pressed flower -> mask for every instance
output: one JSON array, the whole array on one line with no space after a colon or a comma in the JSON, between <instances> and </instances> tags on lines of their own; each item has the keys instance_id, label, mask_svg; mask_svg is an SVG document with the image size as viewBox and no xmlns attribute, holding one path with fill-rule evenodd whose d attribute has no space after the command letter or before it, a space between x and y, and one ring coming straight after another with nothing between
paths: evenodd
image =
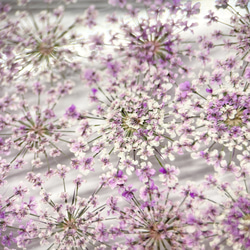
<instances>
[{"instance_id":1,"label":"pressed flower","mask_svg":"<svg viewBox=\"0 0 250 250\"><path fill-rule=\"evenodd\" d=\"M117 217L119 226L114 226L114 228L120 229L121 235L117 234L117 241L122 235L124 243L132 249L141 249L139 248L148 249L178 249L187 247L185 239L188 233L186 230L187 225L186 222L186 216L187 210L184 209L187 197L181 198L179 202L175 202L170 199L172 191L170 187L161 191L159 187L155 185L153 181L149 181L142 186L140 191L140 195L137 199L135 189L129 191L131 195L127 196L127 192L122 194L128 200L128 205L122 209L120 206L118 210L117 206L118 200L115 200L115 203L107 202L111 210Z\"/></svg>"},{"instance_id":2,"label":"pressed flower","mask_svg":"<svg viewBox=\"0 0 250 250\"><path fill-rule=\"evenodd\" d=\"M226 65L229 58L220 62L220 74L216 72L210 76L208 74L201 83L200 78L193 80L191 90L187 92L187 96L181 100L178 96L177 105L184 123L187 119L189 121L188 134L187 136L193 140L194 146L200 142L208 145L206 150L202 150L197 153L190 154L196 158L204 158L209 164L214 166L218 172L220 167L226 170L235 172L234 162L237 155L249 146L250 107L249 98L249 85L242 75L242 69L238 59L234 58L235 62L229 72L230 74L222 70L228 70ZM198 148L191 148L192 151L196 151ZM227 163L221 162L227 158ZM202 72L200 75L205 76ZM180 107L181 104L184 108ZM183 126L180 128L183 130ZM187 113L188 115L184 117Z\"/></svg>"},{"instance_id":3,"label":"pressed flower","mask_svg":"<svg viewBox=\"0 0 250 250\"><path fill-rule=\"evenodd\" d=\"M39 75L43 70L47 70L51 73L56 74L57 72L61 72L68 68L76 70L79 69L80 62L79 58L79 48L82 48L87 42L76 29L81 25L85 25L91 27L95 24L95 15L90 15L95 11L87 10L85 16L77 17L69 24L65 24L70 21L65 21L65 5L60 5L56 7L49 1L47 4L47 10L44 10L37 14L29 10L29 3L26 4L19 8L24 11L16 11L16 18L12 16L7 18L5 27L2 31L3 34L9 34L6 40L4 53L7 54L8 47L12 56L8 64L6 63L6 67L12 69L12 74L15 79L20 75L29 76ZM7 33L11 28L13 33Z\"/></svg>"},{"instance_id":4,"label":"pressed flower","mask_svg":"<svg viewBox=\"0 0 250 250\"><path fill-rule=\"evenodd\" d=\"M98 250L98 246L103 242L103 247L107 240L108 234L106 228L103 223L104 219L101 214L104 208L104 205L99 205L98 198L98 193L102 187L97 188L89 198L83 198L80 190L84 180L81 175L78 175L76 179L73 181L74 189L72 194L68 192L67 184L71 186L73 184L66 181L69 174L70 168L59 164L56 171L50 176L53 180L59 177L64 191L59 194L60 200L53 200L52 194L47 192L44 183L39 187L41 191L41 199L42 203L35 216L31 215L29 216L38 229L36 237L39 237L41 244L45 245L49 248L55 247L58 249L69 249L76 248L83 249L91 247Z\"/></svg>"},{"instance_id":5,"label":"pressed flower","mask_svg":"<svg viewBox=\"0 0 250 250\"><path fill-rule=\"evenodd\" d=\"M34 160L32 163L33 167L39 168L42 164L41 159L39 159L42 155L46 158L51 157L56 157L62 153L62 150L57 146L58 142L68 143L70 141L65 140L65 133L71 133L68 129L71 125L70 121L64 118L56 117L55 110L58 100L72 89L73 83L68 81L64 86L60 85L46 92L44 88L39 81L33 84L33 94L36 98L37 103L29 103L25 97L32 93L26 88L26 92L18 85L17 87L20 98L15 95L11 98L4 97L0 99L0 102L4 104L1 106L0 111L3 115L3 125L1 129L2 145L0 145L0 151L6 154L11 153L17 149L18 151L11 161L15 168L22 168L26 163L22 158L29 152L34 154ZM45 97L47 97L47 101L46 104L42 105Z\"/></svg>"},{"instance_id":6,"label":"pressed flower","mask_svg":"<svg viewBox=\"0 0 250 250\"><path fill-rule=\"evenodd\" d=\"M242 170L234 176L230 176L230 183L223 180L224 176L219 175L212 177L206 177L206 186L210 187L210 191L216 192L217 199L208 194L207 194L205 199L207 203L213 204L215 213L210 210L210 222L213 226L212 232L213 236L210 243L211 247L218 249L222 249L226 245L233 249L246 249L250 247L249 228L250 201L249 190L249 171L246 173L242 167Z\"/></svg>"},{"instance_id":7,"label":"pressed flower","mask_svg":"<svg viewBox=\"0 0 250 250\"><path fill-rule=\"evenodd\" d=\"M143 161L151 161L154 157L160 164L169 155L160 153L160 148L167 142L166 150L171 147L175 135L172 130L172 124L175 124L174 115L171 99L168 93L171 88L171 84L162 84L160 75L156 80L155 75L151 76L146 73L137 77L129 75L123 70L116 76L112 75L109 80L111 82L101 86L100 83L95 84L91 91L95 96L96 109L91 112L83 112L75 111L79 113L77 120L80 120L80 126L77 130L83 138L72 143L71 150L80 160L90 149L93 153L93 157L102 157L104 153L106 158L114 154L119 157L118 169L125 169L129 175L136 169L141 167L137 163L138 160ZM173 146L173 152L178 151ZM175 127L180 129L178 123ZM133 69L131 74L134 74Z\"/></svg>"},{"instance_id":8,"label":"pressed flower","mask_svg":"<svg viewBox=\"0 0 250 250\"><path fill-rule=\"evenodd\" d=\"M117 32L116 36L122 36L127 43L117 45L124 56L124 53L128 59L132 57L137 59L141 63L146 62L150 65L168 65L169 69L173 67L180 68L186 71L186 67L182 64L181 56L187 52L188 50L184 40L180 34L188 30L192 32L192 28L198 24L190 21L189 20L190 16L199 13L199 3L192 5L190 1L183 5L180 1L171 3L167 2L152 3L151 1L143 2L146 12L145 14L142 10L136 9L132 4L127 6L128 17L125 17L120 28L124 33L124 34ZM109 3L116 6L118 4L114 1ZM122 8L127 4L125 3L118 5ZM136 24L131 21L136 19Z\"/></svg>"},{"instance_id":9,"label":"pressed flower","mask_svg":"<svg viewBox=\"0 0 250 250\"><path fill-rule=\"evenodd\" d=\"M235 90L230 90L222 89L217 91L213 91L213 95L211 99L209 99L206 108L207 115L206 116L208 123L210 123L213 130L217 131L219 139L221 142L225 141L225 144L229 142L232 143L233 139L237 141L237 137L243 137L242 140L245 140L244 132L241 128L245 126L249 123L250 119L249 115L250 111L248 96L243 89ZM224 132L226 134L223 136ZM235 142L238 144L240 142Z\"/></svg>"}]
</instances>

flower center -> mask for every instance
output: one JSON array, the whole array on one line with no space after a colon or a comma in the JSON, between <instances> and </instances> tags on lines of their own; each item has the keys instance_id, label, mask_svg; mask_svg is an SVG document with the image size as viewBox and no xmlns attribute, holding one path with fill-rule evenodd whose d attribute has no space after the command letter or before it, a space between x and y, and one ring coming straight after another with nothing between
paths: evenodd
<instances>
[{"instance_id":1,"label":"flower center","mask_svg":"<svg viewBox=\"0 0 250 250\"><path fill-rule=\"evenodd\" d=\"M157 241L162 239L161 234L161 230L158 229L157 224L157 223L154 224L149 227L149 237L154 240Z\"/></svg>"},{"instance_id":2,"label":"flower center","mask_svg":"<svg viewBox=\"0 0 250 250\"><path fill-rule=\"evenodd\" d=\"M137 117L138 116L134 113L127 113L126 111L122 110L122 117L123 115L121 126L124 130L126 133L126 137L128 137L132 136L134 132L138 130L141 126L141 119Z\"/></svg>"},{"instance_id":3,"label":"flower center","mask_svg":"<svg viewBox=\"0 0 250 250\"><path fill-rule=\"evenodd\" d=\"M224 113L226 117L224 120L224 123L229 127L235 127L233 126L241 127L243 124L242 118L243 114L243 109L241 108L236 109L238 110L233 109L233 107L228 105L227 104L223 111L223 115Z\"/></svg>"},{"instance_id":4,"label":"flower center","mask_svg":"<svg viewBox=\"0 0 250 250\"><path fill-rule=\"evenodd\" d=\"M35 133L36 134L40 136L42 136L46 133L46 129L44 127L37 125L33 126L30 130L30 131Z\"/></svg>"},{"instance_id":5,"label":"flower center","mask_svg":"<svg viewBox=\"0 0 250 250\"><path fill-rule=\"evenodd\" d=\"M243 220L247 220L250 221L250 214L245 214L247 215L243 216Z\"/></svg>"},{"instance_id":6,"label":"flower center","mask_svg":"<svg viewBox=\"0 0 250 250\"><path fill-rule=\"evenodd\" d=\"M65 230L69 230L74 229L72 230L77 230L77 227L75 223L75 219L71 218L73 219L67 220L63 223L63 229Z\"/></svg>"},{"instance_id":7,"label":"flower center","mask_svg":"<svg viewBox=\"0 0 250 250\"><path fill-rule=\"evenodd\" d=\"M144 44L144 48L150 53L151 53L155 56L157 56L157 55L159 52L159 50L161 46L157 41L146 41Z\"/></svg>"},{"instance_id":8,"label":"flower center","mask_svg":"<svg viewBox=\"0 0 250 250\"><path fill-rule=\"evenodd\" d=\"M50 45L43 42L39 44L38 49L38 50L40 53L41 54L44 56L48 56L51 55L54 50L54 47Z\"/></svg>"},{"instance_id":9,"label":"flower center","mask_svg":"<svg viewBox=\"0 0 250 250\"><path fill-rule=\"evenodd\" d=\"M243 219L242 223L241 228L243 232L248 233L250 229L250 214L247 214L243 216L242 219Z\"/></svg>"}]
</instances>

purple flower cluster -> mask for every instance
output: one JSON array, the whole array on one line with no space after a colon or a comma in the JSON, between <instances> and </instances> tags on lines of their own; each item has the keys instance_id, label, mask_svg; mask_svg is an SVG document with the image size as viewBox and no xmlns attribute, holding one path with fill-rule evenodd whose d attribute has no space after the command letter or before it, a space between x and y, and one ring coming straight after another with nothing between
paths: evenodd
<instances>
[{"instance_id":1,"label":"purple flower cluster","mask_svg":"<svg viewBox=\"0 0 250 250\"><path fill-rule=\"evenodd\" d=\"M41 245L48 245L48 248L56 245L58 248L67 249L68 246L77 248L81 246L81 248L96 244L96 242L105 242L107 239L107 231L105 226L103 223L104 218L101 215L104 206L98 204L98 199L97 194L101 188L98 188L89 198L79 197L79 191L84 180L81 175L78 175L76 179L73 180L74 189L71 196L67 190L65 178L70 169L68 167L59 164L56 171L51 171L48 176L49 178L54 180L59 178L62 179L64 191L59 194L60 200L54 202L51 193L47 192L43 184L38 187L41 191L41 202L43 205L43 209L36 210L36 215L32 214L29 215L30 219L36 226L36 234L32 237L39 237ZM34 183L36 182L36 176L33 176L30 172L29 182Z\"/></svg>"},{"instance_id":2,"label":"purple flower cluster","mask_svg":"<svg viewBox=\"0 0 250 250\"><path fill-rule=\"evenodd\" d=\"M32 10L34 1L20 0L16 6L0 2L0 240L0 249L56 249L60 250L81 249L111 250L210 249L250 249L250 58L249 49L250 43L249 0L219 0L211 4L204 1L156 0L107 0L105 11L93 5L81 10L81 15L69 13L70 9L82 5L74 0L55 1L44 0L43 11Z\"/></svg>"},{"instance_id":3,"label":"purple flower cluster","mask_svg":"<svg viewBox=\"0 0 250 250\"><path fill-rule=\"evenodd\" d=\"M187 209L184 213L182 206L187 197L185 197L178 203L172 202L169 196L172 190L166 190L160 191L153 181L146 184L140 189L139 200L135 195L135 189L131 190L129 195L122 194L129 202L129 204L121 210L118 205L118 200L109 200L108 203L110 210L117 218L117 226L112 229L113 232L119 232L118 234L114 234L115 237L125 237L127 245L129 249L156 249L160 247L165 249L169 248L177 249L181 247L187 246L187 233L186 228L188 227L186 215Z\"/></svg>"}]
</instances>

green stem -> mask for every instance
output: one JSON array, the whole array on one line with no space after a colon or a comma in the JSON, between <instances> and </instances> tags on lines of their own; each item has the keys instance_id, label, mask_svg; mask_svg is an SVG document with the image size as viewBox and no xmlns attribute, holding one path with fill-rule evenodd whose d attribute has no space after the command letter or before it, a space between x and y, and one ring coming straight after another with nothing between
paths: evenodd
<instances>
[{"instance_id":1,"label":"green stem","mask_svg":"<svg viewBox=\"0 0 250 250\"><path fill-rule=\"evenodd\" d=\"M193 93L197 94L197 95L206 100L208 100L206 98L197 92L193 90Z\"/></svg>"}]
</instances>

